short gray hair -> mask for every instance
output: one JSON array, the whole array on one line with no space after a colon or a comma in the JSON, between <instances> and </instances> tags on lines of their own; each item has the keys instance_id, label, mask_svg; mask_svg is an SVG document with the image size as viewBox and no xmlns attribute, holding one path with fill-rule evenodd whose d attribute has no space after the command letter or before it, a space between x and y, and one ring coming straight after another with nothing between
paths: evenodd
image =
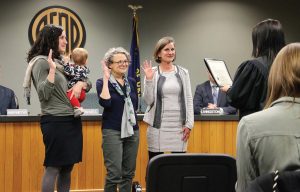
<instances>
[{"instance_id":1,"label":"short gray hair","mask_svg":"<svg viewBox=\"0 0 300 192\"><path fill-rule=\"evenodd\" d=\"M114 55L119 54L124 54L129 62L130 64L131 59L130 54L122 47L112 47L114 48L110 48L105 54L103 59L107 64L108 66L113 63L112 59Z\"/></svg>"}]
</instances>

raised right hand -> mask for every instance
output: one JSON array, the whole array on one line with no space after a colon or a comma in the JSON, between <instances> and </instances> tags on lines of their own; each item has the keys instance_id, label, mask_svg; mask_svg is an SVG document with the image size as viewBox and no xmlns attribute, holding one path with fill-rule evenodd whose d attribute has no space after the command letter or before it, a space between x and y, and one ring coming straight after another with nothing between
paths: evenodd
<instances>
[{"instance_id":1,"label":"raised right hand","mask_svg":"<svg viewBox=\"0 0 300 192\"><path fill-rule=\"evenodd\" d=\"M111 69L108 68L107 63L103 60L101 60L103 74L103 78L107 80L110 78Z\"/></svg>"},{"instance_id":2,"label":"raised right hand","mask_svg":"<svg viewBox=\"0 0 300 192\"><path fill-rule=\"evenodd\" d=\"M150 60L149 63L146 59L143 63L143 67L142 68L143 70L147 80L152 80L153 76L154 76L154 72L152 68L152 63Z\"/></svg>"},{"instance_id":3,"label":"raised right hand","mask_svg":"<svg viewBox=\"0 0 300 192\"><path fill-rule=\"evenodd\" d=\"M47 59L49 66L50 69L54 69L55 70L56 69L56 65L52 58L52 50L51 48L48 55L48 59Z\"/></svg>"}]
</instances>

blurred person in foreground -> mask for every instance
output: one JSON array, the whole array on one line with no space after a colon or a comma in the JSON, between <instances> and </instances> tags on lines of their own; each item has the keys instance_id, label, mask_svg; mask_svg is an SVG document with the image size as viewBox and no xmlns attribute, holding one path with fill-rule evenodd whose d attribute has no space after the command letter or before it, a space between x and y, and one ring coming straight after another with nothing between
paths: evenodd
<instances>
[{"instance_id":1,"label":"blurred person in foreground","mask_svg":"<svg viewBox=\"0 0 300 192\"><path fill-rule=\"evenodd\" d=\"M237 140L237 192L244 192L251 181L258 177L278 170L279 172L286 171L300 170L300 147L299 143L300 133L300 43L293 43L284 47L278 54L275 59L271 68L268 80L267 102L264 110L247 116L242 118L238 125Z\"/></svg>"}]
</instances>

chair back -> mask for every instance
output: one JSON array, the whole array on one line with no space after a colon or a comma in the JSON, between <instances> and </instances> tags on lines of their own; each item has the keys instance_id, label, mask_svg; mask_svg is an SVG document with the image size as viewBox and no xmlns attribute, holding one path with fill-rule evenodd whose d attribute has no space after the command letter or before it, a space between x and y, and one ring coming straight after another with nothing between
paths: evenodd
<instances>
[{"instance_id":1,"label":"chair back","mask_svg":"<svg viewBox=\"0 0 300 192\"><path fill-rule=\"evenodd\" d=\"M235 192L236 172L236 162L234 158L223 154L212 154L180 153L178 154L164 154L153 157L149 163L147 171L147 192L222 192Z\"/></svg>"}]
</instances>

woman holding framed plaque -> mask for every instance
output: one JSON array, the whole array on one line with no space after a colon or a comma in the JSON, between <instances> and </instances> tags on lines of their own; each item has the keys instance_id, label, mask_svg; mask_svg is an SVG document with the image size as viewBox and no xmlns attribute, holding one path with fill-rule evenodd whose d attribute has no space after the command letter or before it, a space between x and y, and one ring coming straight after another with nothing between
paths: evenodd
<instances>
[{"instance_id":1,"label":"woman holding framed plaque","mask_svg":"<svg viewBox=\"0 0 300 192\"><path fill-rule=\"evenodd\" d=\"M262 21L255 25L252 31L252 36L253 48L252 55L254 59L243 62L238 68L234 78L232 86L225 85L220 89L227 93L228 99L231 105L239 110L239 116L240 120L243 116L262 110L265 104L266 95L267 91L267 81L270 68L275 57L282 47L285 46L285 39L284 34L281 23L277 20L271 19L267 19Z\"/></svg>"}]
</instances>

